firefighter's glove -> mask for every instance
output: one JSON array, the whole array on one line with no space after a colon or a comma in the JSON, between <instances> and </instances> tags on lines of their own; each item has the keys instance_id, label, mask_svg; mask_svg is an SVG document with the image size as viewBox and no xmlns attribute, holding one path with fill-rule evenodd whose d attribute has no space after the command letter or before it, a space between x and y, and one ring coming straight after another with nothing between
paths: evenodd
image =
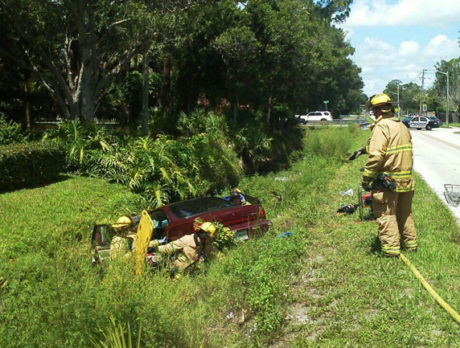
<instances>
[{"instance_id":1,"label":"firefighter's glove","mask_svg":"<svg viewBox=\"0 0 460 348\"><path fill-rule=\"evenodd\" d=\"M148 248L154 250L156 250L160 244L160 240L154 239L149 242Z\"/></svg>"},{"instance_id":2,"label":"firefighter's glove","mask_svg":"<svg viewBox=\"0 0 460 348\"><path fill-rule=\"evenodd\" d=\"M363 179L361 185L364 190L369 191L372 189L372 183L369 181Z\"/></svg>"},{"instance_id":3,"label":"firefighter's glove","mask_svg":"<svg viewBox=\"0 0 460 348\"><path fill-rule=\"evenodd\" d=\"M365 148L363 147L359 149L354 152L348 159L351 161L355 159L366 152Z\"/></svg>"}]
</instances>

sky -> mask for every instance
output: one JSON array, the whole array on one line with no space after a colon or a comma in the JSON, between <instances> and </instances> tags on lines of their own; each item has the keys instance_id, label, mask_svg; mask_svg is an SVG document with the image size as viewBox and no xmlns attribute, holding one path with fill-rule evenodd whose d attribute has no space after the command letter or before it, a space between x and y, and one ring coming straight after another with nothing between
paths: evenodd
<instances>
[{"instance_id":1,"label":"sky","mask_svg":"<svg viewBox=\"0 0 460 348\"><path fill-rule=\"evenodd\" d=\"M424 86L429 87L434 83L434 65L441 60L448 60L460 57L459 39L460 35L460 0L354 0L351 6L351 13L347 20L339 25L346 33L346 38L355 49L355 53L351 58L361 69L361 76L364 83L363 92L369 96L383 91L387 83L395 79L401 80L403 84L414 82L421 86L422 76L422 69L426 69L424 81Z\"/></svg>"}]
</instances>

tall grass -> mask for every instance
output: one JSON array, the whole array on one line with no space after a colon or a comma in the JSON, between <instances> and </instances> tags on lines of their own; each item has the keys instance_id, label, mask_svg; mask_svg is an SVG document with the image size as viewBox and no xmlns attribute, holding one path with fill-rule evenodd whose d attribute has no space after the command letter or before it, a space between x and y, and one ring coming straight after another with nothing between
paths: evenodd
<instances>
[{"instance_id":1,"label":"tall grass","mask_svg":"<svg viewBox=\"0 0 460 348\"><path fill-rule=\"evenodd\" d=\"M42 188L8 193L0 196L2 215L0 234L1 274L7 286L2 286L0 296L0 346L86 346L93 342L104 342L114 329L110 318L131 328L133 338L138 336L137 328L142 327L142 345L198 346L206 342L213 345L223 342L250 341L281 330L289 288L285 281L288 274L298 271L297 261L305 242L299 227L289 225L289 216L283 216L283 206L306 199L321 185L340 163L335 157L321 157L321 148L308 147L313 153L305 153L296 170L247 179L241 184L248 192L261 198L269 216L276 222L275 228L263 238L251 241L221 255L219 262L211 263L204 274L172 281L167 273L145 274L135 277L130 266L124 262L115 263L102 275L92 268L89 259L89 239L92 224L113 221L115 217L128 211L140 211L146 202L120 188L98 180L72 177L65 181ZM250 329L251 334L245 337L227 330L227 326L237 329L242 325ZM275 237L286 228L293 228L297 233L289 239ZM349 133L328 129L336 135L333 139L347 139ZM275 175L296 177L289 183L275 180ZM317 207L311 206L305 212L313 222ZM272 199L272 191L281 196L280 203ZM321 136L319 131L309 134L311 140Z\"/></svg>"},{"instance_id":2,"label":"tall grass","mask_svg":"<svg viewBox=\"0 0 460 348\"><path fill-rule=\"evenodd\" d=\"M239 185L243 191L260 198L274 226L264 237L241 244L221 254L206 266L201 274L172 279L167 271L151 272L147 270L136 277L130 259L113 262L103 273L90 264L89 238L92 224L114 221L116 217L129 211L139 211L146 205L144 201L121 186L90 178L75 177L43 188L0 194L0 346L58 346L75 347L109 344L110 340L126 340L135 345L139 336L141 346L167 346L190 347L211 346L318 345L323 343L330 346L356 345L367 346L380 345L397 346L398 340L405 345L423 345L420 336L435 347L457 343L451 322L427 297L403 266L374 256L370 251L376 228L372 223L356 224L357 216L335 216L340 199L337 193L359 182L361 160L346 165L344 160L354 147L362 146L368 134L355 129L329 129L307 131L305 150L294 155L299 160L288 170L245 178ZM457 307L458 275L455 241L458 232L438 201L421 184L420 195L423 199L414 203L415 216L420 235L421 251L412 260L447 300ZM302 323L292 323L292 308L303 305L308 315ZM442 221L428 220L422 206L442 212ZM277 237L284 231L293 232L291 237ZM433 242L440 228L438 239L442 244ZM433 323L433 315L439 323Z\"/></svg>"}]
</instances>

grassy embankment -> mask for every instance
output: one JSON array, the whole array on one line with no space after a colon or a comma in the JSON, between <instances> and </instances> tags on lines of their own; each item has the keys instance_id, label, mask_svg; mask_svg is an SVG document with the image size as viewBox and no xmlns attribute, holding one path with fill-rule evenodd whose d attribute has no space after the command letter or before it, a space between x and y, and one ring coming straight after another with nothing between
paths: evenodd
<instances>
[{"instance_id":1,"label":"grassy embankment","mask_svg":"<svg viewBox=\"0 0 460 348\"><path fill-rule=\"evenodd\" d=\"M359 185L363 157L352 163L344 163L345 154L365 141L369 133L342 129L309 130L300 160L288 171L245 179L240 188L261 199L275 227L265 237L246 243L222 255L219 262L211 262L205 274L173 280L163 273L133 275L132 267L124 262L116 263L104 274L97 274L89 263L89 236L92 223L111 222L121 214L142 209L137 196L99 180L76 177L45 187L8 193L0 195L0 346L89 346L92 338L99 341L114 328L109 318L122 325L130 324L134 338L141 328L142 345L192 346L249 345L312 345L341 346L347 344L366 346L455 346L459 344L459 326L431 298L401 261L381 258L372 252L377 227L371 222L357 223L358 215L338 216L335 212L339 205L355 201L357 196L342 198L337 192ZM413 211L419 233L420 251L407 256L447 302L458 310L460 306L459 230L449 212L419 178ZM277 234L289 230L294 234L289 238L277 238Z\"/></svg>"},{"instance_id":2,"label":"grassy embankment","mask_svg":"<svg viewBox=\"0 0 460 348\"><path fill-rule=\"evenodd\" d=\"M460 123L449 123L449 127L460 127ZM443 128L447 128L447 126L444 122L441 126Z\"/></svg>"}]
</instances>

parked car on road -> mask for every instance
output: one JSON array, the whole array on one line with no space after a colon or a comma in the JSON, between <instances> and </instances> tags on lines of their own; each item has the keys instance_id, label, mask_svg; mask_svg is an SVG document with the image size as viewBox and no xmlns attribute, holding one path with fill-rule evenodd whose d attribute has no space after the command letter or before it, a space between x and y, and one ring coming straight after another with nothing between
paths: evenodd
<instances>
[{"instance_id":1,"label":"parked car on road","mask_svg":"<svg viewBox=\"0 0 460 348\"><path fill-rule=\"evenodd\" d=\"M409 122L409 128L415 128L419 130L420 130L423 128L427 130L431 130L432 129L431 122L427 117L423 116L419 117L420 116L413 116Z\"/></svg>"},{"instance_id":2,"label":"parked car on road","mask_svg":"<svg viewBox=\"0 0 460 348\"><path fill-rule=\"evenodd\" d=\"M406 124L406 127L409 127L409 123L412 117L413 116L408 116L404 117L401 121L405 126Z\"/></svg>"},{"instance_id":3,"label":"parked car on road","mask_svg":"<svg viewBox=\"0 0 460 348\"><path fill-rule=\"evenodd\" d=\"M301 122L305 124L305 123L312 122L332 122L333 118L330 112L328 111L312 111L305 115L295 115L296 118Z\"/></svg>"},{"instance_id":4,"label":"parked car on road","mask_svg":"<svg viewBox=\"0 0 460 348\"><path fill-rule=\"evenodd\" d=\"M167 241L173 241L187 234L191 234L196 233L193 224L195 219L200 217L203 221L220 222L225 226L230 228L236 239L245 240L253 238L259 234L267 231L271 223L266 217L264 209L256 198L245 195L246 200L250 204L242 205L233 205L229 202L219 197L202 197L169 204L147 212L152 220L154 228L151 239L161 239L165 237ZM120 233L111 225L95 225L93 229L92 238L92 246L93 262L97 263L100 259L105 258L110 255L111 239L116 236L120 236ZM133 216L128 220L132 221L124 231L125 236L130 232L135 232L140 220L140 216Z\"/></svg>"},{"instance_id":5,"label":"parked car on road","mask_svg":"<svg viewBox=\"0 0 460 348\"><path fill-rule=\"evenodd\" d=\"M430 124L432 128L439 128L442 124L441 120L439 119L435 116L428 116L429 121L430 119Z\"/></svg>"}]
</instances>

